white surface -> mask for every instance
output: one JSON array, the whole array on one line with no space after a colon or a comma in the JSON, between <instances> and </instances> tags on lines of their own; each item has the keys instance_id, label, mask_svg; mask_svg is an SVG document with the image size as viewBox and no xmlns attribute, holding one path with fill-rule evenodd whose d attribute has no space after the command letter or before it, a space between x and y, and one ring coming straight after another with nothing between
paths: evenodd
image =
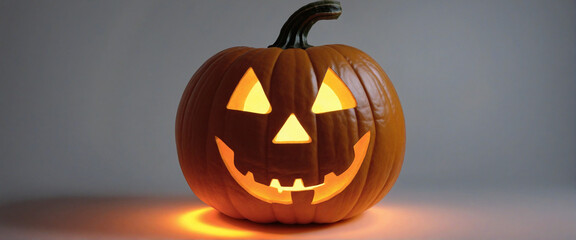
<instances>
[{"instance_id":1,"label":"white surface","mask_svg":"<svg viewBox=\"0 0 576 240\"><path fill-rule=\"evenodd\" d=\"M223 237L215 235L203 235L199 233L205 230L216 229L218 234L223 234L227 231L235 231L233 238L324 238L328 239L341 238L418 239L576 239L576 190L547 189L506 192L476 191L418 191L404 192L400 190L394 191L379 204L357 218L332 225L311 225L301 226L274 224L257 224L228 218L217 213L213 210L202 216L202 220L189 227L183 226L180 219L187 213L207 206L194 199L178 197L166 198L140 197L102 198L62 198L26 201L0 206L0 235L2 239L181 239Z\"/></svg>"}]
</instances>

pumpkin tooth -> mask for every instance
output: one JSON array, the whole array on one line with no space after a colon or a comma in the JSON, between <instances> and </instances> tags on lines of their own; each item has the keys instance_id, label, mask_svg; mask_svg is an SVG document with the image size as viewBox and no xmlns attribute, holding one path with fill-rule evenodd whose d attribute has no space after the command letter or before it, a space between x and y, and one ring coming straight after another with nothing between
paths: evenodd
<instances>
[{"instance_id":1,"label":"pumpkin tooth","mask_svg":"<svg viewBox=\"0 0 576 240\"><path fill-rule=\"evenodd\" d=\"M298 178L294 180L292 188L295 190L301 190L305 188L303 182L302 178Z\"/></svg>"},{"instance_id":2,"label":"pumpkin tooth","mask_svg":"<svg viewBox=\"0 0 576 240\"><path fill-rule=\"evenodd\" d=\"M279 180L277 179L272 179L269 186L277 189L279 194L283 192L282 187L280 184Z\"/></svg>"},{"instance_id":3,"label":"pumpkin tooth","mask_svg":"<svg viewBox=\"0 0 576 240\"><path fill-rule=\"evenodd\" d=\"M254 181L254 176L252 172L248 171L245 176L245 178L246 176L249 180Z\"/></svg>"},{"instance_id":4,"label":"pumpkin tooth","mask_svg":"<svg viewBox=\"0 0 576 240\"><path fill-rule=\"evenodd\" d=\"M333 172L330 173L325 175L324 178L324 183L332 183L337 181L337 175Z\"/></svg>"}]
</instances>

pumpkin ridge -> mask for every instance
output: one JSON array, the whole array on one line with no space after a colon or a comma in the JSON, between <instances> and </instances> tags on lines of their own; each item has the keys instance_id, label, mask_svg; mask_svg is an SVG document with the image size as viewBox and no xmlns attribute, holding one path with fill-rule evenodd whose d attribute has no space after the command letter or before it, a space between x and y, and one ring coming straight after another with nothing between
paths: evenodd
<instances>
[{"instance_id":1,"label":"pumpkin ridge","mask_svg":"<svg viewBox=\"0 0 576 240\"><path fill-rule=\"evenodd\" d=\"M271 204L272 211L277 221L295 223L296 219L295 212L291 206L284 206L277 204ZM278 89L278 82L285 79L273 79L273 78L277 72L277 68L283 68L282 64L279 62L286 58L294 58L292 49L291 51L282 50L275 62L273 70L271 76L270 89ZM266 131L267 139L271 139L269 134L275 135L276 130L271 130L269 124ZM268 167L269 160L268 153L270 144L267 143L266 148L266 162ZM270 168L266 168L267 179L271 179L270 174ZM273 95L271 95L275 92L271 90L269 93L271 100ZM288 211L290 215L288 216L285 211ZM272 117L269 115L268 120Z\"/></svg>"},{"instance_id":2,"label":"pumpkin ridge","mask_svg":"<svg viewBox=\"0 0 576 240\"><path fill-rule=\"evenodd\" d=\"M316 116L313 118L314 122L313 125L315 126L314 133L308 131L309 137L316 140L312 141L314 143L315 155L316 163L315 165L317 170L316 173L316 182L319 183L323 182L323 177L320 172L320 163L318 157L318 146L317 121ZM306 219L299 220L297 212L294 206L293 209L295 214L297 223L308 223L314 221L317 210L317 204L314 204L309 207L310 211L305 217L308 216ZM310 57L309 52L305 50L301 53L307 60L313 72L311 75L318 79L318 77L315 68L314 63ZM316 89L318 87L318 83L312 85L316 85Z\"/></svg>"},{"instance_id":3,"label":"pumpkin ridge","mask_svg":"<svg viewBox=\"0 0 576 240\"><path fill-rule=\"evenodd\" d=\"M389 158L392 162L388 171L386 175L386 179L382 188L378 193L373 195L372 200L366 201L367 207L373 206L375 204L387 193L389 192L396 181L400 171L396 169L398 165L402 166L402 161L403 157L399 161L394 157ZM386 92L378 91L382 96L385 96L386 100L391 101L395 101L395 97L391 95L388 91L393 91L393 85L385 79L381 79L384 81L378 84L382 85L386 88ZM343 45L335 46L337 48L342 48L346 47L351 49L355 51L359 51L364 57L368 57L371 61L373 59L365 53L355 48ZM388 77L384 71L379 65L375 65L376 69L375 70L379 73L374 75L382 75L388 78ZM393 151L392 155L396 156L397 152ZM388 83L392 88L392 89L387 89L389 88ZM362 84L364 85L364 81L361 79ZM361 63L366 64L365 61ZM395 120L389 120L392 122ZM348 62L350 63L350 59ZM402 115L402 113L399 114Z\"/></svg>"},{"instance_id":4,"label":"pumpkin ridge","mask_svg":"<svg viewBox=\"0 0 576 240\"><path fill-rule=\"evenodd\" d=\"M222 62L226 62L230 56L234 56L236 54L243 55L243 53L238 54L236 51L231 51L229 52L225 50L223 52L226 54L222 56L218 60L209 65L205 65L206 69L205 75L208 76L217 73L216 69ZM204 86L206 84L205 81L200 81L201 77L190 93L190 96L187 101L185 111L182 116L182 124L184 124L186 120L190 118L191 112L187 110L192 105L188 102L193 101L193 97L200 86L200 85ZM200 191L200 193L203 197L202 198L209 202L213 203L214 202L212 198L209 194L205 194L204 191ZM208 164L207 163L207 158L203 161L204 165L199 167L206 169ZM183 159L181 159L180 161L181 167L183 164ZM179 130L182 131L183 127L182 125ZM182 151L184 155L183 146L181 146ZM192 161L192 159L188 158L188 162ZM184 163L185 164L193 164L191 163ZM238 50L244 50L243 48ZM190 131L190 129L187 130ZM196 185L198 184L193 184Z\"/></svg>"},{"instance_id":5,"label":"pumpkin ridge","mask_svg":"<svg viewBox=\"0 0 576 240\"><path fill-rule=\"evenodd\" d=\"M312 67L313 72L314 70L314 75L316 79L315 84L316 82L316 89L319 89L318 85L318 81L319 77L318 73L316 70L317 68L311 58L308 49L307 51L306 49L305 54ZM323 181L323 177L320 171L320 161L318 155L318 151L316 151L316 155L317 175L318 177L317 182L319 182ZM316 220L317 209L317 205L312 205L312 222L315 218ZM316 130L314 134L313 134L315 139L318 139L318 126L317 128L316 126ZM317 125L318 119L317 121L318 114L316 114L314 118L314 124L317 126ZM313 141L315 145L314 149L318 149L318 140L314 141Z\"/></svg>"},{"instance_id":6,"label":"pumpkin ridge","mask_svg":"<svg viewBox=\"0 0 576 240\"><path fill-rule=\"evenodd\" d=\"M277 67L277 62L280 57L280 55L285 51L279 51L275 59L274 58L273 64L271 67L270 76L269 78L268 89L265 89L265 92L268 92L268 98L271 99L272 97L272 91L269 90L272 88L272 81L273 81L272 77L276 67ZM268 159L268 150L264 151L265 167L266 179L270 179L268 167L269 166ZM268 205L268 209L269 208L272 215L273 219L277 220L279 218L278 217L275 212L274 209L273 205ZM264 128L268 129L268 123L271 115L267 115L266 120L266 127ZM270 145L269 141L265 141L265 146L264 144L265 149L268 149L269 143ZM270 131L266 130L266 139L270 139L269 136L269 132Z\"/></svg>"},{"instance_id":7,"label":"pumpkin ridge","mask_svg":"<svg viewBox=\"0 0 576 240\"><path fill-rule=\"evenodd\" d=\"M388 175L391 181L387 181L383 189L376 196L375 200L371 205L375 204L391 190L397 179L401 170L403 162L405 150L405 138L402 144L404 146L402 151L398 153L394 152L395 156L397 154L402 155L399 157L400 161L395 161L392 165L391 172L394 172L394 175ZM393 88L393 85L385 71L379 65L375 65L377 71L387 77L384 79L382 79L386 85L392 86L391 88L386 90L384 95L390 100L397 98L400 105L396 90ZM402 128L395 128L405 131L405 121L403 116L402 107L394 110L400 112L394 116L401 118ZM361 51L360 50L361 55L372 61L374 60L367 54ZM344 45L336 45L340 47L345 47L358 50L352 47ZM399 168L398 170L394 171L395 168ZM405 137L405 132L403 134Z\"/></svg>"},{"instance_id":8,"label":"pumpkin ridge","mask_svg":"<svg viewBox=\"0 0 576 240\"><path fill-rule=\"evenodd\" d=\"M350 218L349 214L357 207L357 203L363 195L365 191L365 188L367 179L370 175L370 170L372 169L371 164L373 161L372 156L374 147L365 157L370 160L367 171L366 176L363 180L361 184L359 194L354 198L353 203L349 205L352 206L349 210L344 213L341 219ZM363 92L366 94L366 98L370 106L370 114L373 122L372 126L376 126L376 123L374 119L374 115L372 111L373 107L372 101L368 95L362 79L354 67L350 62L347 56L343 54L336 49L329 45L324 45L324 47L328 48L335 52L339 55L344 59L345 59L349 66L354 72L363 88ZM358 131L360 131L360 122L358 118L358 108L354 109L357 125L357 132L358 136L364 135ZM370 144L375 147L377 143L376 138L377 134L376 127L374 127L374 131L373 136L374 141Z\"/></svg>"},{"instance_id":9,"label":"pumpkin ridge","mask_svg":"<svg viewBox=\"0 0 576 240\"><path fill-rule=\"evenodd\" d=\"M240 58L253 50L253 48L246 48L246 51L238 55L231 59L225 59L227 64L219 63L221 64L214 64L214 70L211 69L212 74L221 74L219 78L215 78L214 76L207 78L206 82L209 81L220 81L215 89L219 88L223 77L230 67L232 63L236 62ZM225 191L224 197L221 198L222 200L216 202L220 202L223 200L229 203L225 204L210 204L214 207L220 211L225 212L220 209L225 205L233 207L229 207L225 208L229 211L232 211L237 215L235 216L244 217L236 208L233 204L227 193ZM210 167L210 162L211 160L209 148L210 148L210 142L205 141L207 143L204 147L204 152L206 156L203 161L200 161L205 165L204 170L207 171ZM210 116L213 114L212 105L213 107L213 101L207 102L202 106L209 106L210 110L207 115ZM204 136L208 138L210 130L206 129ZM228 66L222 70L218 69L221 65ZM204 199L205 197L212 198L209 196L204 196L209 194L202 194ZM208 118L207 123L211 122L211 118ZM198 189L206 188L206 186L203 186ZM221 181L219 179L214 181Z\"/></svg>"},{"instance_id":10,"label":"pumpkin ridge","mask_svg":"<svg viewBox=\"0 0 576 240\"><path fill-rule=\"evenodd\" d=\"M324 73L328 70L317 66L321 64L312 60L312 54L310 50L315 48L316 50L326 47L324 46L316 46L318 47L310 48L306 49L307 54L312 64L312 69L316 78L316 89L318 90L323 81ZM322 211L317 211L320 205L314 205L314 222L323 222L321 217ZM324 180L325 175L320 172L320 167L318 169L318 174L319 182L325 181ZM320 114L316 114L314 119L317 124L318 121L318 117L320 117ZM320 159L317 155L316 159L318 166L320 166ZM318 138L318 126L316 129L316 138ZM318 141L316 141L316 149L318 149ZM319 93L317 90L315 96ZM321 69L319 73L317 69ZM337 210L341 207L336 207ZM329 63L330 66L333 63ZM341 174L342 172L337 173Z\"/></svg>"},{"instance_id":11,"label":"pumpkin ridge","mask_svg":"<svg viewBox=\"0 0 576 240\"><path fill-rule=\"evenodd\" d=\"M353 206L345 215L343 219L351 217L349 215L353 210L355 206L357 206L358 201L360 198L360 196L363 196L365 190L367 178L369 177L369 175L371 167L371 163L372 163L374 159L372 158L373 152L374 147L371 150L369 145L367 151L370 150L370 152L365 155L365 157L364 161L369 160L367 164L368 168L366 171L366 176L362 182L362 183L360 187L361 189L359 194L357 195L359 196L354 202ZM359 109L354 107L354 111L357 124L357 132L358 136L362 136L364 134L360 132L361 130L361 122L358 116L363 114L359 114ZM371 146L376 146L376 136L376 132L374 129L374 142L370 143L373 145ZM374 120L374 117L372 111L370 110L371 115L372 116L372 120ZM370 100L369 101L370 105L370 109L371 109L372 109L372 104ZM362 80L358 77L360 81L361 84L364 85L363 84ZM357 75L358 74L355 70L355 74ZM371 132L371 130L368 131Z\"/></svg>"},{"instance_id":12,"label":"pumpkin ridge","mask_svg":"<svg viewBox=\"0 0 576 240\"><path fill-rule=\"evenodd\" d=\"M251 48L243 54L239 56L230 63L223 72L221 79L219 79L219 84L215 92L219 92L222 86L222 84L225 80L225 77L229 72L232 67L233 66L244 57L250 54L257 55L261 52L265 51L267 49L257 48ZM248 216L240 211L238 206L240 206L244 203L237 203L236 198L232 198L231 195L236 195L233 193L231 193L231 189L229 187L225 187L224 194L231 204L233 208L237 211L242 218L248 219L252 219L252 216ZM215 113L214 102L216 99L214 97L210 103L210 111L209 115L210 115L209 119L212 120ZM206 141L213 144L215 142L212 140L215 136L207 136L208 140ZM228 185L224 182L224 178L216 178L223 184L220 184L224 186ZM221 121L225 121L228 112L226 110L226 114L222 117ZM209 154L208 146L207 144L205 151Z\"/></svg>"},{"instance_id":13,"label":"pumpkin ridge","mask_svg":"<svg viewBox=\"0 0 576 240\"><path fill-rule=\"evenodd\" d=\"M225 69L222 69L222 74L219 80L219 83L216 91L221 88L222 83L224 80L224 78L234 64L236 62L244 56L252 52L259 49L255 48L248 48L248 50L241 54L236 57L235 59L231 60ZM224 193L224 197L228 202L231 210L233 210L239 216L245 219L249 219L242 212L238 210L237 206L234 200L230 197L229 188L225 187ZM210 102L210 108L209 119L211 119L214 113L214 99ZM206 154L209 154L208 143L205 147ZM205 160L207 165L211 158L206 157ZM218 178L217 182L218 181L222 182L223 178ZM209 138L213 138L215 136L210 136L207 134L206 136ZM220 184L225 186L227 184Z\"/></svg>"},{"instance_id":14,"label":"pumpkin ridge","mask_svg":"<svg viewBox=\"0 0 576 240\"><path fill-rule=\"evenodd\" d=\"M277 67L283 67L278 64L278 62L282 55L287 53L286 51L282 50L279 54L274 62L270 76L270 80L268 96L270 100L271 98L272 100L274 92L269 89L273 89L273 87L275 82L273 78L275 71L276 73ZM266 175L266 179L271 179L270 172L268 166L270 165L269 162L269 156L268 152L269 146L270 144L266 140L265 149L266 147L265 154L266 169L265 171ZM269 124L271 116L269 114L267 117L266 135L266 139L272 139L275 134L273 130L271 133ZM276 213L273 209L274 216L276 217ZM272 204L271 208L274 209L274 207Z\"/></svg>"},{"instance_id":15,"label":"pumpkin ridge","mask_svg":"<svg viewBox=\"0 0 576 240\"><path fill-rule=\"evenodd\" d=\"M355 73L367 96L366 98L368 101L370 106L372 118L374 129L374 141L373 146L377 146L378 142L377 137L378 132L377 128L377 124L373 113L374 105L366 90L366 87L364 81L360 75L359 75L357 70L350 60L348 56L345 55L333 46L326 46L332 49L344 58L350 67ZM368 206L359 206L358 203L361 198L357 198L354 203L354 207L350 209L345 218L353 217L353 212L358 209L366 209ZM367 178L372 175L371 172L375 171L373 166L372 168L372 163L376 161L373 159L374 147L370 153L370 157L371 157L366 178ZM361 195L363 195L366 190L366 179L365 179L362 185ZM371 202L373 201L368 201Z\"/></svg>"},{"instance_id":16,"label":"pumpkin ridge","mask_svg":"<svg viewBox=\"0 0 576 240\"><path fill-rule=\"evenodd\" d=\"M376 204L381 198L389 192L396 181L398 176L399 171L394 171L399 163L400 167L402 165L402 161L392 161L389 172L388 172L386 181L383 187L378 193L374 195L373 200L369 202L369 206ZM394 89L386 89L386 91L379 91L382 95L386 97L387 100L391 101L394 97L388 92ZM386 76L387 78L386 74L380 66L374 66L378 72ZM387 79L381 79L387 84L388 84ZM365 57L372 58L364 53ZM394 156L398 153L397 152L393 152ZM390 159L396 159L395 157L391 157ZM395 89L394 92L395 94Z\"/></svg>"}]
</instances>

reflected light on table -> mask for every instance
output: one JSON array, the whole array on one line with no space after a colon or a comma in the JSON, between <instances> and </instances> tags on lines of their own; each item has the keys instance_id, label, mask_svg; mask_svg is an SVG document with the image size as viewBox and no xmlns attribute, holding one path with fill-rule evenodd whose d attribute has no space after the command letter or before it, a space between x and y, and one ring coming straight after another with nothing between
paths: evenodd
<instances>
[{"instance_id":1,"label":"reflected light on table","mask_svg":"<svg viewBox=\"0 0 576 240\"><path fill-rule=\"evenodd\" d=\"M254 233L246 230L236 229L232 226L222 226L212 225L213 221L207 220L211 217L214 218L213 214L219 214L213 208L209 207L199 208L200 209L193 210L184 214L179 217L178 221L181 226L190 231L204 235L221 237L234 238L247 238L255 235Z\"/></svg>"},{"instance_id":2,"label":"reflected light on table","mask_svg":"<svg viewBox=\"0 0 576 240\"><path fill-rule=\"evenodd\" d=\"M197 235L215 238L248 239L277 238L354 238L370 236L377 236L390 216L390 212L379 206L375 206L360 216L352 219L346 220L331 224L305 224L305 225L293 224L295 225L275 223L265 224L256 223L245 220L233 219L222 214L210 207L202 207L185 212L178 216L176 220L179 226L187 231L192 235Z\"/></svg>"}]
</instances>

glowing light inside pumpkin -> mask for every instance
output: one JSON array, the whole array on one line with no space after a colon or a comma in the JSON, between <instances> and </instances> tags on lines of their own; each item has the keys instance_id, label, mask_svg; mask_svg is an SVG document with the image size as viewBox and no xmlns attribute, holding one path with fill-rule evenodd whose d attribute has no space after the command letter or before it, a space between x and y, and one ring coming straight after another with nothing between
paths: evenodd
<instances>
[{"instance_id":1,"label":"glowing light inside pumpkin","mask_svg":"<svg viewBox=\"0 0 576 240\"><path fill-rule=\"evenodd\" d=\"M277 179L272 179L269 186L255 181L253 173L249 171L244 175L234 166L234 151L227 146L220 138L215 137L219 152L227 169L238 184L251 195L265 202L269 203L292 204L291 192L314 190L314 196L311 204L317 204L328 200L340 193L351 183L359 170L364 160L370 141L370 131L362 136L354 146L354 159L349 168L339 175L332 172L324 176L324 182L320 184L306 187L300 178L296 178L292 186L281 186Z\"/></svg>"},{"instance_id":2,"label":"glowing light inside pumpkin","mask_svg":"<svg viewBox=\"0 0 576 240\"><path fill-rule=\"evenodd\" d=\"M297 119L295 114L291 114L281 128L275 137L272 142L276 144L287 144L306 143L310 143L311 139L310 137Z\"/></svg>"},{"instance_id":3,"label":"glowing light inside pumpkin","mask_svg":"<svg viewBox=\"0 0 576 240\"><path fill-rule=\"evenodd\" d=\"M256 75L253 69L250 67L245 73L239 82L231 96L229 101L227 105L227 109L242 111L260 114L266 114L271 112L271 106L264 92L263 88Z\"/></svg>"},{"instance_id":4,"label":"glowing light inside pumpkin","mask_svg":"<svg viewBox=\"0 0 576 240\"><path fill-rule=\"evenodd\" d=\"M319 113L323 113L347 109L356 107L357 103L350 90L349 89L335 72L330 68L328 68L322 83L320 87L315 101L312 107L312 112L319 114Z\"/></svg>"}]
</instances>

